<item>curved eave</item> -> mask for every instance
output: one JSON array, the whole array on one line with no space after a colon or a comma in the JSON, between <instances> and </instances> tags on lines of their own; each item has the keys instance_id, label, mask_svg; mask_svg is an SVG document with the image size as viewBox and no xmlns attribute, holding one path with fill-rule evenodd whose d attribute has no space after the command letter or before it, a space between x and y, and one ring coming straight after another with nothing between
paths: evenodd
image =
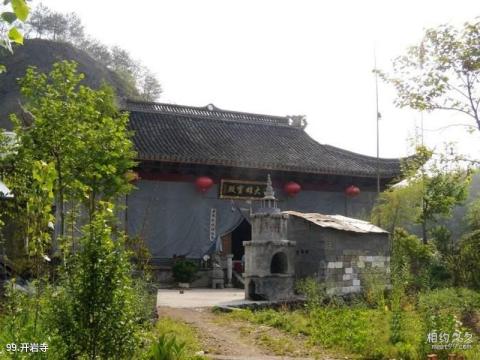
<instances>
[{"instance_id":1,"label":"curved eave","mask_svg":"<svg viewBox=\"0 0 480 360\"><path fill-rule=\"evenodd\" d=\"M303 167L287 166L280 164L271 164L259 162L241 162L232 160L214 159L186 159L181 157L169 156L155 156L143 154L138 154L136 161L168 162L169 163L188 164L233 167L247 169L249 169L295 172L300 173L323 175L332 175L349 176L369 178L377 178L376 174L361 172L363 171L340 171L337 169L322 168L324 169ZM380 179L393 179L400 176L400 172L391 173L387 173L380 171Z\"/></svg>"}]
</instances>

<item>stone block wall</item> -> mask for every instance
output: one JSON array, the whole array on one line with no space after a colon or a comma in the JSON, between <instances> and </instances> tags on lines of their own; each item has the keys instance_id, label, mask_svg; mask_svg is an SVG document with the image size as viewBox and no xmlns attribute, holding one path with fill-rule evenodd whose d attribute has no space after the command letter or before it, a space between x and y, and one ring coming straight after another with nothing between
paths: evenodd
<instances>
[{"instance_id":1,"label":"stone block wall","mask_svg":"<svg viewBox=\"0 0 480 360\"><path fill-rule=\"evenodd\" d=\"M326 285L328 294L343 294L360 292L365 278L369 276L382 276L385 280L385 285L388 285L388 278L390 270L390 257L382 255L361 255L360 251L355 254L348 250L345 250L344 255L333 259L325 263L326 265L324 281Z\"/></svg>"},{"instance_id":2,"label":"stone block wall","mask_svg":"<svg viewBox=\"0 0 480 360\"><path fill-rule=\"evenodd\" d=\"M371 276L378 276L385 279L385 286L389 285L390 259L390 243L388 234L366 233L356 233L320 227L298 218L291 217L288 227L288 238L296 241L296 254L295 259L296 279L309 278L315 278L320 283L325 284L329 294L343 294L360 292L365 278Z\"/></svg>"}]
</instances>

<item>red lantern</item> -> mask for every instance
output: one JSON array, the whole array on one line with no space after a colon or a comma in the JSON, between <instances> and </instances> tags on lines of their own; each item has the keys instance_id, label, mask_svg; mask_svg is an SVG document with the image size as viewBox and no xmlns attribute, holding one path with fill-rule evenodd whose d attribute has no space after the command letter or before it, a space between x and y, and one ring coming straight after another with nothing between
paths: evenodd
<instances>
[{"instance_id":1,"label":"red lantern","mask_svg":"<svg viewBox=\"0 0 480 360\"><path fill-rule=\"evenodd\" d=\"M345 189L345 195L350 198L352 198L357 196L360 194L360 190L357 186L351 185Z\"/></svg>"},{"instance_id":2,"label":"red lantern","mask_svg":"<svg viewBox=\"0 0 480 360\"><path fill-rule=\"evenodd\" d=\"M287 182L284 187L284 191L290 196L292 196L292 197L296 195L301 191L301 187L298 183L291 181L289 182Z\"/></svg>"},{"instance_id":3,"label":"red lantern","mask_svg":"<svg viewBox=\"0 0 480 360\"><path fill-rule=\"evenodd\" d=\"M213 180L209 177L205 176L200 176L202 177L198 177L195 182L197 190L202 193L204 193L208 191L213 184Z\"/></svg>"}]
</instances>

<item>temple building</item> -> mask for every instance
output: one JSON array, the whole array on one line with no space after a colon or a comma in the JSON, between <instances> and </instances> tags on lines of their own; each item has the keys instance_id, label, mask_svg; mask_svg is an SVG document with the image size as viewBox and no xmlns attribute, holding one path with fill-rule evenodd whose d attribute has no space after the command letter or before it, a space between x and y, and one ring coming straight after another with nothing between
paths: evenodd
<instances>
[{"instance_id":1,"label":"temple building","mask_svg":"<svg viewBox=\"0 0 480 360\"><path fill-rule=\"evenodd\" d=\"M244 242L251 240L251 215L257 210L265 193L267 176L271 177L279 208L284 211L338 215L360 218L367 218L377 195L377 173L382 189L400 176L400 159L378 159L316 142L306 132L306 119L301 116L274 116L222 110L212 105L197 107L158 103L128 101L124 108L130 112L130 127L137 153L137 167L138 179L135 183L136 189L126 198L125 223L128 235L141 237L150 250L154 264L167 266L173 257L199 259L216 251L226 254L233 254L233 260L239 262L244 255Z\"/></svg>"}]
</instances>

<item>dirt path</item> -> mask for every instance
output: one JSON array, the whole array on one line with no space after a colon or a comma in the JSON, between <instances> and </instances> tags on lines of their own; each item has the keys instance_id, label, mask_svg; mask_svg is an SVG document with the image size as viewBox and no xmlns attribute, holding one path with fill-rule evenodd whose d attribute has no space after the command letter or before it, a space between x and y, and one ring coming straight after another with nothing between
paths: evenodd
<instances>
[{"instance_id":1,"label":"dirt path","mask_svg":"<svg viewBox=\"0 0 480 360\"><path fill-rule=\"evenodd\" d=\"M197 329L206 355L213 359L237 360L276 359L320 359L324 360L345 359L345 357L331 357L320 349L307 345L306 340L300 337L289 336L276 329L266 326L252 324L245 321L232 321L214 313L208 308L182 308L158 307L159 316L167 316L184 322Z\"/></svg>"}]
</instances>

